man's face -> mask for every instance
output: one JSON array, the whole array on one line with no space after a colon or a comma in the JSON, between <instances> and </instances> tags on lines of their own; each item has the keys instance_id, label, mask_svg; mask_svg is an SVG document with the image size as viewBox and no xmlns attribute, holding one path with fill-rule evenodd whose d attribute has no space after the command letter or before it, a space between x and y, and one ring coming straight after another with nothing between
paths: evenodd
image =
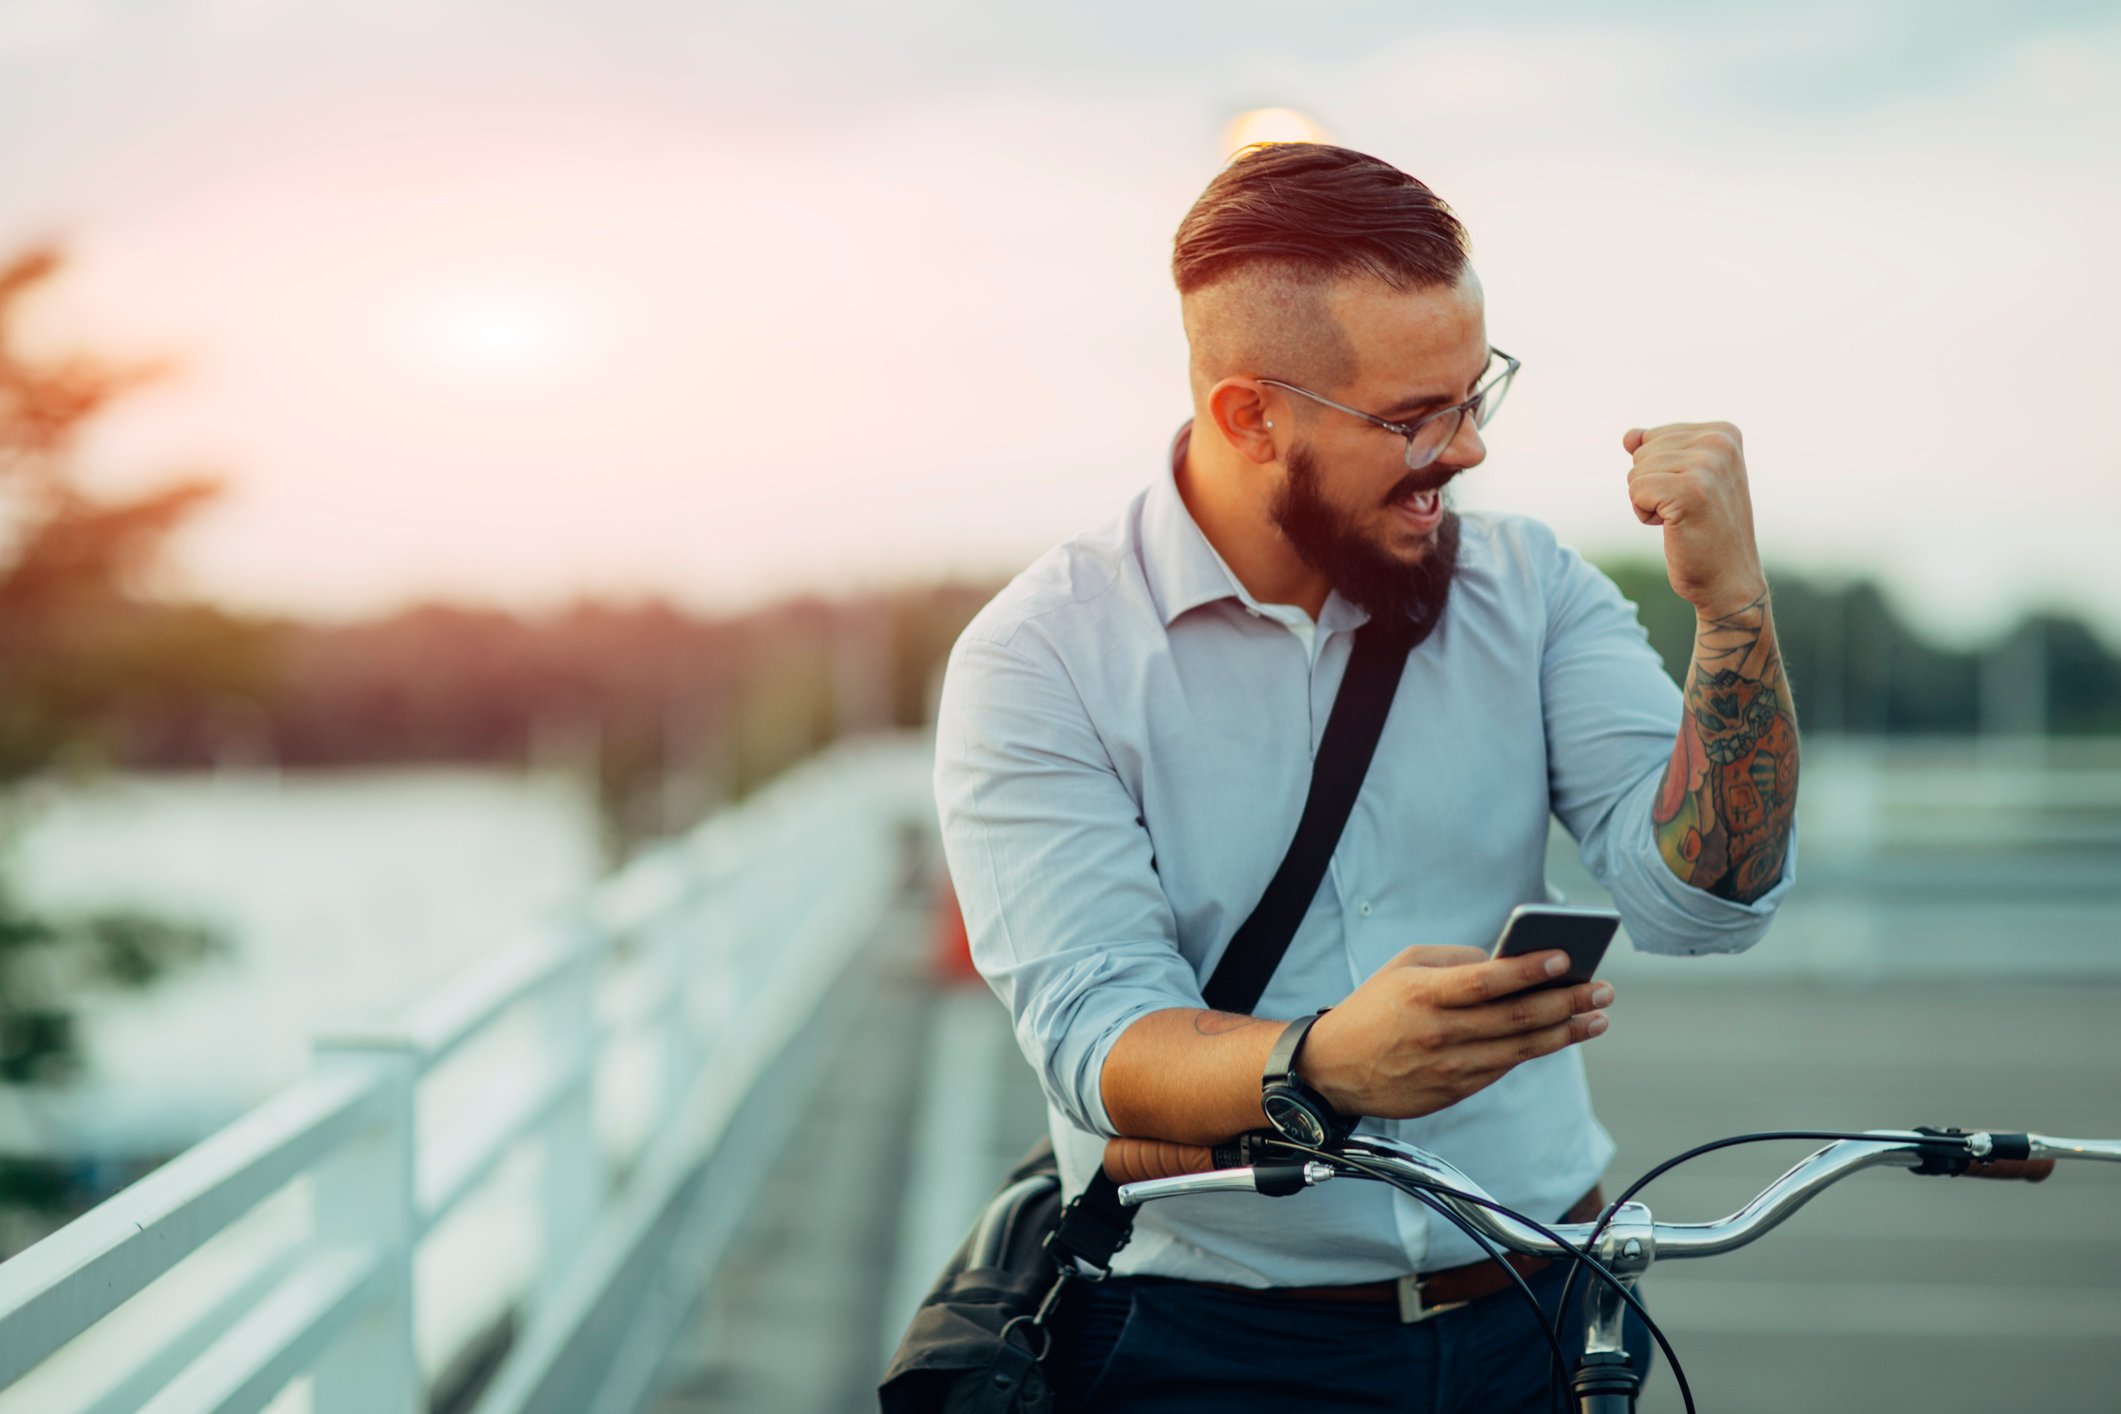
<instances>
[{"instance_id":1,"label":"man's face","mask_svg":"<svg viewBox=\"0 0 2121 1414\"><path fill-rule=\"evenodd\" d=\"M1457 520L1443 505L1443 489L1452 478L1482 461L1486 451L1470 418L1434 462L1416 472L1405 468L1403 438L1348 414L1289 395L1303 431L1291 445L1269 513L1304 563L1323 574L1343 595L1375 613L1394 603L1416 610L1445 591L1455 560ZM1392 421L1406 422L1468 397L1489 359L1480 288L1470 268L1457 286L1401 293L1370 280L1343 282L1330 296L1331 309L1355 349L1357 376L1344 386L1315 391Z\"/></svg>"}]
</instances>

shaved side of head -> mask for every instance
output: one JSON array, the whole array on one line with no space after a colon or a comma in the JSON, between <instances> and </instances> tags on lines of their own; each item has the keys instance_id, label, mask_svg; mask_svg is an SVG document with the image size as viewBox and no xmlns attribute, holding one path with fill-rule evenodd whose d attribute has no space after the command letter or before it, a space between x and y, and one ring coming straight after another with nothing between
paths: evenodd
<instances>
[{"instance_id":1,"label":"shaved side of head","mask_svg":"<svg viewBox=\"0 0 2121 1414\"><path fill-rule=\"evenodd\" d=\"M1197 400L1223 378L1238 375L1271 377L1319 390L1335 389L1353 380L1358 372L1356 348L1332 311L1330 296L1336 280L1287 262L1257 260L1181 297L1181 312L1190 351L1190 380Z\"/></svg>"}]
</instances>

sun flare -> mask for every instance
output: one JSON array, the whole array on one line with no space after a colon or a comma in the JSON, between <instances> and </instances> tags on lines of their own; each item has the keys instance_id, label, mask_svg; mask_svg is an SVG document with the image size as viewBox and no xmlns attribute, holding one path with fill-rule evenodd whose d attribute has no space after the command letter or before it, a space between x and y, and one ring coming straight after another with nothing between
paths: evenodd
<instances>
[{"instance_id":1,"label":"sun flare","mask_svg":"<svg viewBox=\"0 0 2121 1414\"><path fill-rule=\"evenodd\" d=\"M1251 145L1264 142L1322 142L1328 140L1328 134L1323 125L1304 113L1285 107L1266 107L1248 110L1237 115L1225 126L1222 145L1224 155L1231 155Z\"/></svg>"},{"instance_id":2,"label":"sun flare","mask_svg":"<svg viewBox=\"0 0 2121 1414\"><path fill-rule=\"evenodd\" d=\"M426 300L413 317L413 345L425 363L445 371L478 376L521 375L550 370L570 361L581 351L582 339L578 318L564 304L553 299L505 291L455 293Z\"/></svg>"}]
</instances>

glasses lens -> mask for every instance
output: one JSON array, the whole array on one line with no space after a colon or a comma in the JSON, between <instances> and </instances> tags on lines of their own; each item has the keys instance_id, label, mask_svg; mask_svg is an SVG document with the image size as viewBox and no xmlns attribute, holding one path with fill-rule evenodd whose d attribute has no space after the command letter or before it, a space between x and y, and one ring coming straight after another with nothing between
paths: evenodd
<instances>
[{"instance_id":1,"label":"glasses lens","mask_svg":"<svg viewBox=\"0 0 2121 1414\"><path fill-rule=\"evenodd\" d=\"M1453 440L1459 432L1463 417L1463 408L1453 408L1421 424L1406 442L1405 463L1409 470L1420 470L1433 462Z\"/></svg>"},{"instance_id":2,"label":"glasses lens","mask_svg":"<svg viewBox=\"0 0 2121 1414\"><path fill-rule=\"evenodd\" d=\"M1515 370L1510 364L1503 363L1502 372L1483 387L1476 395L1479 400L1476 427L1485 428L1501 405L1509 389Z\"/></svg>"}]
</instances>

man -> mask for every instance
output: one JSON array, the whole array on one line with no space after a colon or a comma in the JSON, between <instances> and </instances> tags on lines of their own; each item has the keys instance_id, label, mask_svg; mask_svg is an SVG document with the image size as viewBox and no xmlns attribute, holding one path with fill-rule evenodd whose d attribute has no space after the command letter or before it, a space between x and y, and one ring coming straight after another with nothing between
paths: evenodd
<instances>
[{"instance_id":1,"label":"man","mask_svg":"<svg viewBox=\"0 0 2121 1414\"><path fill-rule=\"evenodd\" d=\"M1626 494L1638 520L1660 528L1672 587L1698 610L1699 634L1682 698L1616 588L1533 519L1448 510L1448 483L1486 458L1481 434L1517 365L1490 347L1463 228L1433 192L1385 162L1328 145L1250 149L1215 178L1179 228L1173 262L1191 354L1192 420L1154 481L1111 525L1063 544L1018 577L970 626L952 654L939 720L936 783L947 851L979 969L1010 1009L1021 1046L1043 1083L1067 1192L1082 1188L1113 1134L1209 1142L1262 1126L1261 1073L1284 1028L1329 1006L1303 1043L1297 1072L1345 1114L1448 1158L1504 1202L1544 1221L1583 1211L1613 1147L1591 1114L1578 1045L1606 1029L1607 984L1529 993L1557 953L1490 963L1484 953L1513 905L1549 897L1543 870L1550 812L1570 831L1642 949L1681 954L1739 951L1759 939L1788 886L1798 746L1754 536L1739 431L1723 423L1628 430ZM1153 1410L1546 1409L1547 1349L1503 1277L1464 1236L1379 1184L1338 1183L1287 1198L1212 1196L1145 1208L1107 1283L1081 1293L1055 1375L1075 1407ZM1204 1011L1200 989L1288 847L1356 628L1377 614L1436 622L1413 655L1326 878L1252 1017ZM1410 1273L1466 1303L1409 1323L1394 1296ZM1559 1269L1532 1278L1551 1302Z\"/></svg>"}]
</instances>

